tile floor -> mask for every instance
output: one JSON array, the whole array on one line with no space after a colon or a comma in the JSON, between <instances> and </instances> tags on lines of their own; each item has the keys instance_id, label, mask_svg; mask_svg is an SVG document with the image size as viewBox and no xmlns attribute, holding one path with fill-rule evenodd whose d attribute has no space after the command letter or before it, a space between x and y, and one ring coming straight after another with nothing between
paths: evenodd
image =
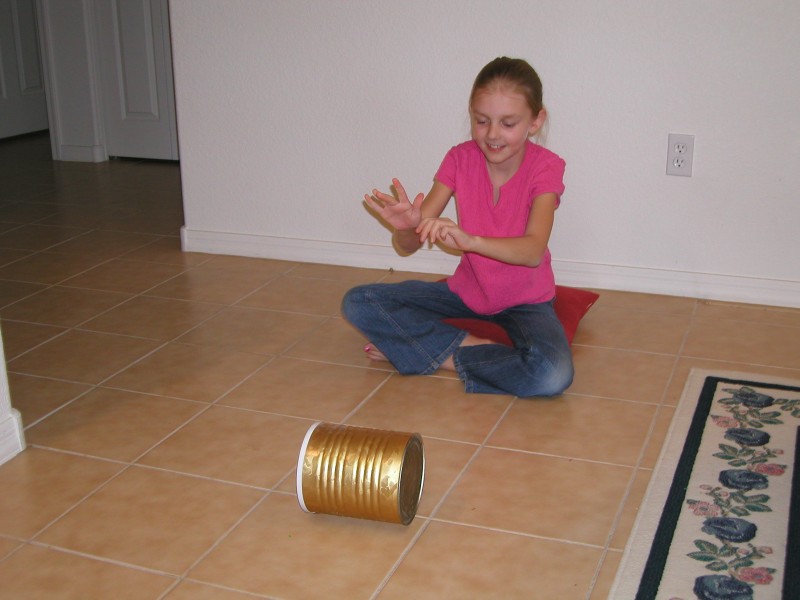
<instances>
[{"instance_id":1,"label":"tile floor","mask_svg":"<svg viewBox=\"0 0 800 600\"><path fill-rule=\"evenodd\" d=\"M328 599L393 598L605 599L688 370L696 366L800 376L800 311L606 291L582 323L575 341L576 381L562 398L530 401L501 396L465 395L452 375L405 379L364 359L361 339L338 315L341 294L354 283L407 278L413 274L180 252L178 233L182 220L179 167L168 162L116 161L95 165L51 162L47 135L0 141L0 313L12 402L22 415L29 448L0 467L0 598L165 599L323 598ZM425 440L428 471L418 516L409 527L301 512L294 493L295 465L303 435L315 419L421 433Z\"/></svg>"}]
</instances>

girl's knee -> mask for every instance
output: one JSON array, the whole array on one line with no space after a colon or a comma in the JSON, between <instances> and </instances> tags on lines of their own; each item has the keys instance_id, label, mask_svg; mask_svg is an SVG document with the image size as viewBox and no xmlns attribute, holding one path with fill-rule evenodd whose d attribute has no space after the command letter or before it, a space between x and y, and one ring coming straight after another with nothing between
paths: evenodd
<instances>
[{"instance_id":1,"label":"girl's knee","mask_svg":"<svg viewBox=\"0 0 800 600\"><path fill-rule=\"evenodd\" d=\"M346 319L351 322L356 318L360 312L359 307L364 305L366 301L365 296L365 286L357 286L347 291L344 295L341 304L341 312Z\"/></svg>"},{"instance_id":2,"label":"girl's knee","mask_svg":"<svg viewBox=\"0 0 800 600\"><path fill-rule=\"evenodd\" d=\"M565 360L553 365L548 371L538 370L522 381L514 393L519 397L554 396L560 395L572 384L574 377L574 368L571 360Z\"/></svg>"}]
</instances>

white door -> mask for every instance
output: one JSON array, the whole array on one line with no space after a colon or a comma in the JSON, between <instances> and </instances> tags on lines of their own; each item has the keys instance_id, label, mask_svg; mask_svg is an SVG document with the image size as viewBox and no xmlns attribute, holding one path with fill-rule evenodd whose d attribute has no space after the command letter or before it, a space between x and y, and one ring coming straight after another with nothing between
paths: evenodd
<instances>
[{"instance_id":1,"label":"white door","mask_svg":"<svg viewBox=\"0 0 800 600\"><path fill-rule=\"evenodd\" d=\"M0 0L0 138L24 134L48 129L47 107L42 74L37 32L34 0Z\"/></svg>"},{"instance_id":2,"label":"white door","mask_svg":"<svg viewBox=\"0 0 800 600\"><path fill-rule=\"evenodd\" d=\"M96 0L101 88L105 130L106 149L109 156L178 160L178 153L169 26L168 0Z\"/></svg>"}]
</instances>

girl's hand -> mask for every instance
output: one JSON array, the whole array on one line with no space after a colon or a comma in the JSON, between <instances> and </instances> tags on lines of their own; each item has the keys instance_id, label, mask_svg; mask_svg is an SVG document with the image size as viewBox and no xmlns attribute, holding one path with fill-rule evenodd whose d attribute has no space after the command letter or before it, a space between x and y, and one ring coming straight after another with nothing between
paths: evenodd
<instances>
[{"instance_id":1,"label":"girl's hand","mask_svg":"<svg viewBox=\"0 0 800 600\"><path fill-rule=\"evenodd\" d=\"M392 182L396 195L383 193L376 189L372 190L372 195L367 194L363 197L367 205L385 221L397 230L415 230L421 223L421 208L424 197L422 193L418 194L413 202L409 201L407 194L399 180L393 178Z\"/></svg>"},{"instance_id":2,"label":"girl's hand","mask_svg":"<svg viewBox=\"0 0 800 600\"><path fill-rule=\"evenodd\" d=\"M477 238L463 231L455 222L448 218L427 218L422 220L416 231L419 235L420 244L426 241L433 243L440 243L449 248L462 251L470 251L474 245Z\"/></svg>"}]
</instances>

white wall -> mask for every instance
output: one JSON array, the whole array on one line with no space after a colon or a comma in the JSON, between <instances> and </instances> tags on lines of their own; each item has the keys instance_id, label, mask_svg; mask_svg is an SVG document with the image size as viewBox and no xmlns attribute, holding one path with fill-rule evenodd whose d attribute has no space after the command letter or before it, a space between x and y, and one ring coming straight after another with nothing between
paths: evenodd
<instances>
[{"instance_id":1,"label":"white wall","mask_svg":"<svg viewBox=\"0 0 800 600\"><path fill-rule=\"evenodd\" d=\"M799 3L791 1L703 0L656 2L597 0L404 0L170 0L180 148L186 210L185 249L432 272L453 268L453 259L437 250L399 259L391 249L389 235L361 205L362 194L399 176L410 191L426 191L446 149L467 138L466 102L471 82L481 66L498 55L526 57L541 74L551 118L547 145L567 159L567 187L551 244L560 283L800 307L800 119L796 108L800 92ZM693 178L665 176L668 132L695 134L695 162Z\"/></svg>"}]
</instances>

